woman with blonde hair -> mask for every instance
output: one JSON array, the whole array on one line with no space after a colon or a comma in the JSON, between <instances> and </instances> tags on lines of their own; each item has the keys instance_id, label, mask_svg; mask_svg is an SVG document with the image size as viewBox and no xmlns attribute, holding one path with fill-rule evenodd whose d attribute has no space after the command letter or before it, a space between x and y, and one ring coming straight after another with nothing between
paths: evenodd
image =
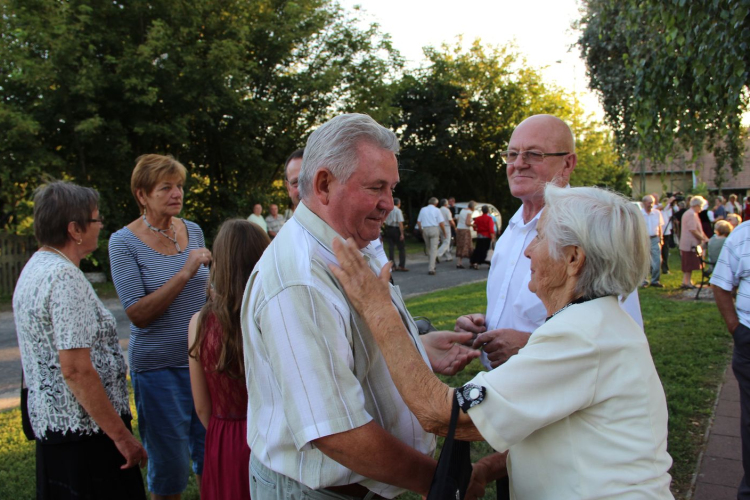
<instances>
[{"instance_id":1,"label":"woman with blonde hair","mask_svg":"<svg viewBox=\"0 0 750 500\"><path fill-rule=\"evenodd\" d=\"M197 224L179 217L183 204L186 168L172 156L149 154L138 158L131 177L131 190L139 208L140 215L129 224L112 235L108 244L113 282L123 307L131 322L129 357L140 434L149 456L147 481L154 500L163 498L178 499L187 486L191 461L199 483L202 472L205 431L194 410L188 369L187 332L190 319L205 303L211 253L205 246L203 231Z\"/></svg>"},{"instance_id":2,"label":"woman with blonde hair","mask_svg":"<svg viewBox=\"0 0 750 500\"><path fill-rule=\"evenodd\" d=\"M238 499L250 499L250 491L248 471L250 452L247 442L247 390L245 384L240 311L245 287L252 270L270 242L268 234L255 224L243 219L228 220L222 225L214 242L213 261L210 273L211 288L208 301L191 319L189 327L189 362L191 385L196 412L207 430L206 435L201 495L201 500Z\"/></svg>"}]
</instances>

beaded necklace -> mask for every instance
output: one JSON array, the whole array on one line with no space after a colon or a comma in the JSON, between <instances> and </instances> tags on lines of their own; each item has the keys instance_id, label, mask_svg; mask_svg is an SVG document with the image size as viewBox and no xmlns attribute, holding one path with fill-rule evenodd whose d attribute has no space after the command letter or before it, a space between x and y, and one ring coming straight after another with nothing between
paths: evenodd
<instances>
[{"instance_id":1,"label":"beaded necklace","mask_svg":"<svg viewBox=\"0 0 750 500\"><path fill-rule=\"evenodd\" d=\"M584 297L582 296L570 302L545 319L545 322L549 321L549 320L569 307L573 305L584 303L602 297L593 296L595 297Z\"/></svg>"},{"instance_id":2,"label":"beaded necklace","mask_svg":"<svg viewBox=\"0 0 750 500\"><path fill-rule=\"evenodd\" d=\"M177 253L181 253L182 250L180 246L177 241L176 234L176 229L173 221L172 223L171 221L169 229L160 229L155 227L150 224L146 218L145 213L142 218L148 228L152 231L156 233L160 234L169 240L173 243L176 249ZM168 233L169 230L173 231L174 237L170 236Z\"/></svg>"},{"instance_id":3,"label":"beaded necklace","mask_svg":"<svg viewBox=\"0 0 750 500\"><path fill-rule=\"evenodd\" d=\"M55 252L61 256L66 260L76 267L77 267L64 253L57 249L53 247L47 245L43 245L43 248L46 248L51 250Z\"/></svg>"}]
</instances>

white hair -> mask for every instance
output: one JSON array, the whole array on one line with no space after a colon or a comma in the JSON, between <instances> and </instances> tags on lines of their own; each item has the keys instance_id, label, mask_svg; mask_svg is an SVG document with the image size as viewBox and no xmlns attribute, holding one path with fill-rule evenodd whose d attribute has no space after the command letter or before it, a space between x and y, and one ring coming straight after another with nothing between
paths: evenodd
<instances>
[{"instance_id":1,"label":"white hair","mask_svg":"<svg viewBox=\"0 0 750 500\"><path fill-rule=\"evenodd\" d=\"M698 205L703 206L706 202L706 200L701 196L697 195L692 197L690 203L689 207L698 206Z\"/></svg>"},{"instance_id":2,"label":"white hair","mask_svg":"<svg viewBox=\"0 0 750 500\"><path fill-rule=\"evenodd\" d=\"M650 269L650 243L644 219L637 206L618 194L599 188L590 187L562 188L549 184L545 187L545 234L551 258L561 259L563 247L576 245L584 250L585 260L576 288L576 294L586 297L598 297L610 295L619 295L625 298L640 284Z\"/></svg>"},{"instance_id":3,"label":"white hair","mask_svg":"<svg viewBox=\"0 0 750 500\"><path fill-rule=\"evenodd\" d=\"M316 172L322 168L327 168L339 182L345 183L358 167L358 146L364 141L397 154L399 150L399 143L395 134L390 130L382 126L369 116L364 114L351 113L339 115L317 128L310 136L305 147L298 182L300 198L304 199L312 193L312 183Z\"/></svg>"}]
</instances>

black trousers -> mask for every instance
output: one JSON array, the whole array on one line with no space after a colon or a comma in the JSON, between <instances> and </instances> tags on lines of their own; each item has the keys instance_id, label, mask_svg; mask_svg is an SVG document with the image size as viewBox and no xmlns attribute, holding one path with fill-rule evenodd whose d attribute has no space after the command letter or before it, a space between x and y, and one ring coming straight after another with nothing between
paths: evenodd
<instances>
[{"instance_id":1,"label":"black trousers","mask_svg":"<svg viewBox=\"0 0 750 500\"><path fill-rule=\"evenodd\" d=\"M740 396L741 418L740 427L742 446L742 460L744 475L738 488L737 499L742 500L750 499L750 374L750 329L741 323L734 332L734 349L732 363L732 367L739 386Z\"/></svg>"},{"instance_id":2,"label":"black trousers","mask_svg":"<svg viewBox=\"0 0 750 500\"><path fill-rule=\"evenodd\" d=\"M394 245L397 246L399 254L399 262L398 267L405 268L405 244L404 240L400 238L400 228L393 226L386 226L384 234L385 239L388 243L388 252L389 260L395 262L394 257Z\"/></svg>"},{"instance_id":3,"label":"black trousers","mask_svg":"<svg viewBox=\"0 0 750 500\"><path fill-rule=\"evenodd\" d=\"M98 434L91 436L85 436L76 441L48 444L36 441L37 500L85 500L111 499L116 500L146 500L146 494L139 466L123 469L119 468L126 462L112 440L104 434Z\"/></svg>"},{"instance_id":4,"label":"black trousers","mask_svg":"<svg viewBox=\"0 0 750 500\"><path fill-rule=\"evenodd\" d=\"M476 240L476 245L474 250L470 259L470 264L481 264L485 262L487 255L489 249L492 241L490 238L479 238L479 236Z\"/></svg>"}]
</instances>

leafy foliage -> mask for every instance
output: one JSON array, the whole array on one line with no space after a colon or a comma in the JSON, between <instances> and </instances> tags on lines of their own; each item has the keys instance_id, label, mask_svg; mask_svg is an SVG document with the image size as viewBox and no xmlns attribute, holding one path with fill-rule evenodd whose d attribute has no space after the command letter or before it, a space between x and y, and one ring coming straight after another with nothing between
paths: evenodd
<instances>
[{"instance_id":1,"label":"leafy foliage","mask_svg":"<svg viewBox=\"0 0 750 500\"><path fill-rule=\"evenodd\" d=\"M744 152L741 122L741 115L747 109L750 54L750 0L659 1L655 0L587 0L583 2L582 33L578 43L589 68L590 88L599 91L608 122L615 131L619 145L631 155L637 152L661 162L676 149L691 149L699 155L705 146L713 151L717 160L717 185L725 181L727 165L735 175L741 168L741 158Z\"/></svg>"},{"instance_id":2,"label":"leafy foliage","mask_svg":"<svg viewBox=\"0 0 750 500\"><path fill-rule=\"evenodd\" d=\"M90 0L0 0L0 89L0 134L5 138L0 145L0 211L3 224L12 228L24 214L20 203L46 172L57 178L68 176L103 193L102 209L112 230L136 217L136 206L130 198L129 179L136 156L153 152L173 155L188 166L196 196L186 196L186 215L200 222L210 232L226 217L249 214L252 203L283 196L283 190L267 190L282 175L283 159L303 142L310 129L340 110L365 110L382 121L391 113L386 96L402 60L375 26L362 31L338 5L325 0L210 0L194 3L171 0L137 0L129 2Z\"/></svg>"}]
</instances>

